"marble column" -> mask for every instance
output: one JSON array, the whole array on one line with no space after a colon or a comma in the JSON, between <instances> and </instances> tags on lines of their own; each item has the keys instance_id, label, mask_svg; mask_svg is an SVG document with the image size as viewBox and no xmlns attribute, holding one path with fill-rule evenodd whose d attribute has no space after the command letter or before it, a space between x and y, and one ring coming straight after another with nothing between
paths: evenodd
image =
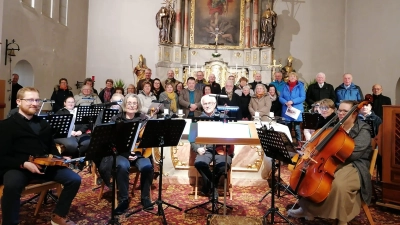
<instances>
[{"instance_id":1,"label":"marble column","mask_svg":"<svg viewBox=\"0 0 400 225\"><path fill-rule=\"evenodd\" d=\"M183 45L184 47L188 47L188 41L189 33L188 35L189 27L188 23L189 21L189 4L190 4L189 0L185 0L185 4L184 21L183 38Z\"/></svg>"},{"instance_id":2,"label":"marble column","mask_svg":"<svg viewBox=\"0 0 400 225\"><path fill-rule=\"evenodd\" d=\"M253 0L253 9L252 26L252 47L258 47L258 41L259 23L259 0Z\"/></svg>"},{"instance_id":3,"label":"marble column","mask_svg":"<svg viewBox=\"0 0 400 225\"><path fill-rule=\"evenodd\" d=\"M181 20L182 12L181 8L182 2L181 0L177 0L176 2L175 9L175 14L176 12L175 19L174 27L175 29L174 35L174 39L173 43L177 45L181 44L181 29L182 31Z\"/></svg>"},{"instance_id":4,"label":"marble column","mask_svg":"<svg viewBox=\"0 0 400 225\"><path fill-rule=\"evenodd\" d=\"M251 21L250 12L251 4L251 0L246 0L245 7L245 48L250 48L250 31Z\"/></svg>"}]
</instances>

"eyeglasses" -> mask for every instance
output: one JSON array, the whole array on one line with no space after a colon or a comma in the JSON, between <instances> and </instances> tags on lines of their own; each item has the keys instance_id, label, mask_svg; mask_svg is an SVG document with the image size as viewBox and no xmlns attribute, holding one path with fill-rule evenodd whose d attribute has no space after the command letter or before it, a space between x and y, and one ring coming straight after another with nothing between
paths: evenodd
<instances>
[{"instance_id":1,"label":"eyeglasses","mask_svg":"<svg viewBox=\"0 0 400 225\"><path fill-rule=\"evenodd\" d=\"M318 108L321 110L324 111L331 109L330 108L325 106L322 106Z\"/></svg>"},{"instance_id":2,"label":"eyeglasses","mask_svg":"<svg viewBox=\"0 0 400 225\"><path fill-rule=\"evenodd\" d=\"M24 100L29 103L31 104L35 102L38 104L42 103L44 101L41 99L21 99L19 100Z\"/></svg>"},{"instance_id":3,"label":"eyeglasses","mask_svg":"<svg viewBox=\"0 0 400 225\"><path fill-rule=\"evenodd\" d=\"M338 109L337 112L340 113L348 113L349 111L348 110L344 110Z\"/></svg>"},{"instance_id":4,"label":"eyeglasses","mask_svg":"<svg viewBox=\"0 0 400 225\"><path fill-rule=\"evenodd\" d=\"M211 105L209 106L214 105L217 103L213 102L204 102L203 104L204 106Z\"/></svg>"},{"instance_id":5,"label":"eyeglasses","mask_svg":"<svg viewBox=\"0 0 400 225\"><path fill-rule=\"evenodd\" d=\"M127 102L126 104L129 106L133 106L138 105L138 102Z\"/></svg>"}]
</instances>

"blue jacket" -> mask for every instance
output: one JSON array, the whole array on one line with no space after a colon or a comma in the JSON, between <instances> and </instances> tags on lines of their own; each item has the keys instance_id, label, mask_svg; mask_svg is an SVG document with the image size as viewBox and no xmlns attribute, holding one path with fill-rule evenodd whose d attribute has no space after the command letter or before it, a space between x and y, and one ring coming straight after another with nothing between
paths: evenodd
<instances>
[{"instance_id":1,"label":"blue jacket","mask_svg":"<svg viewBox=\"0 0 400 225\"><path fill-rule=\"evenodd\" d=\"M378 116L373 112L372 111L369 115L365 116L365 117L361 114L358 115L358 118L363 121L370 125L367 121L372 121L373 128L373 132L374 136L378 134L379 127L382 123L382 121L380 117Z\"/></svg>"},{"instance_id":2,"label":"blue jacket","mask_svg":"<svg viewBox=\"0 0 400 225\"><path fill-rule=\"evenodd\" d=\"M290 117L285 114L287 107L285 103L291 100L293 103L292 107L298 109L302 112L304 112L304 108L303 104L305 100L305 94L306 96L304 85L305 84L300 81L298 81L297 85L290 92L289 85L289 84L284 85L280 96L279 97L279 101L281 102L282 106L282 117L283 117L288 121L294 121L301 122L302 120L302 115L301 112L299 116L296 120Z\"/></svg>"},{"instance_id":3,"label":"blue jacket","mask_svg":"<svg viewBox=\"0 0 400 225\"><path fill-rule=\"evenodd\" d=\"M283 88L287 83L283 80L280 81L282 82L278 82L277 80L275 80L269 84L273 84L278 92L279 92L279 96L281 92L282 92Z\"/></svg>"},{"instance_id":4,"label":"blue jacket","mask_svg":"<svg viewBox=\"0 0 400 225\"><path fill-rule=\"evenodd\" d=\"M339 106L340 101L343 100L352 100L361 101L365 98L363 98L363 94L360 87L356 85L353 83L351 83L349 88L347 90L345 87L343 83L342 84L338 86L335 90L336 98L336 106Z\"/></svg>"}]
</instances>

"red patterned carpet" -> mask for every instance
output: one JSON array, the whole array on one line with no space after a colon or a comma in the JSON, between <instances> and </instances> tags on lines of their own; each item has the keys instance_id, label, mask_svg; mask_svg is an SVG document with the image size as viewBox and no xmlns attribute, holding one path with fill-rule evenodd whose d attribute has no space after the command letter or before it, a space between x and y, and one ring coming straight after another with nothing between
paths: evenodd
<instances>
[{"instance_id":1,"label":"red patterned carpet","mask_svg":"<svg viewBox=\"0 0 400 225\"><path fill-rule=\"evenodd\" d=\"M84 225L106 224L110 217L111 197L110 191L105 193L103 199L98 200L98 194L99 190L92 191L93 185L93 179L91 175L83 173L80 174L83 178L83 182L79 192L73 203L69 216L74 221L78 224ZM270 207L271 194L269 195L259 204L259 200L268 189L267 185L262 187L234 187L234 191L233 200L227 200L228 205L232 206L234 210L228 210L226 215L231 215L247 217L262 217ZM163 200L169 203L180 206L183 210L204 202L209 199L201 196L197 201L192 194L191 196L192 187L189 185L163 185ZM165 209L165 213L168 224L188 224L195 225L206 224L208 211L201 209L194 210L186 214L170 207ZM33 215L35 204L27 204L22 207L20 215L21 219L21 224L50 224L50 215L55 203L50 201L48 205L43 205L38 215L35 218ZM370 209L376 224L400 224L400 212L395 210L379 207L371 204ZM142 211L127 218L123 215L119 217L120 224L148 224L153 225L162 223L161 217ZM292 196L286 195L276 201L276 205L282 214L286 215L286 209L290 208L295 201ZM311 224L309 225L331 224L334 220L326 220L317 218L313 221L306 221L303 219L296 219L290 218L291 222L295 224ZM369 224L364 213L362 212L354 220L348 223L352 225ZM132 199L130 206L132 210L138 207L140 192L138 189L135 195ZM158 192L158 187L152 191L152 197L154 201L157 198ZM229 222L231 224L244 224L237 220ZM277 216L276 220L281 221ZM224 201L221 197L219 201ZM222 208L219 213L222 214ZM284 174L288 173L284 170ZM156 208L153 212L157 212Z\"/></svg>"}]
</instances>

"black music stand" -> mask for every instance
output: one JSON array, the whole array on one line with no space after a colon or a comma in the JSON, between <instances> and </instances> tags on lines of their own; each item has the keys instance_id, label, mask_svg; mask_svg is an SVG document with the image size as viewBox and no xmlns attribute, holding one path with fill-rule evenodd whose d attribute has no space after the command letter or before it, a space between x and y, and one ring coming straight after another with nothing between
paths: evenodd
<instances>
[{"instance_id":1,"label":"black music stand","mask_svg":"<svg viewBox=\"0 0 400 225\"><path fill-rule=\"evenodd\" d=\"M303 124L303 128L306 129L313 129L313 130L317 129L320 118L321 117L320 114L316 113L302 113Z\"/></svg>"},{"instance_id":2,"label":"black music stand","mask_svg":"<svg viewBox=\"0 0 400 225\"><path fill-rule=\"evenodd\" d=\"M160 168L159 185L159 189L158 196L157 200L147 207L148 209L156 204L158 209L156 215L161 216L163 220L163 224L167 224L163 207L162 206L163 204L176 209L182 212L182 209L176 206L166 202L162 200L162 188L163 166L163 150L164 146L174 146L178 145L180 139L182 134L185 127L186 121L177 119L178 120L167 119L169 120L148 120L140 143L138 147L139 149L144 148L149 148L160 147L161 151L160 159L159 164ZM128 217L134 214L143 210L147 212L152 213L152 212L146 210L146 208L141 208L129 213L125 215Z\"/></svg>"},{"instance_id":3,"label":"black music stand","mask_svg":"<svg viewBox=\"0 0 400 225\"><path fill-rule=\"evenodd\" d=\"M212 192L211 197L208 201L205 202L185 210L184 212L186 213L194 209L199 208L203 208L209 211L213 214L219 210L218 205L222 205L224 208L224 215L225 213L226 208L233 209L231 206L227 206L226 203L226 195L227 173L227 154L225 154L225 160L224 183L224 204L213 197L217 195L217 193L215 193L218 180L217 182L215 179L216 175L215 173L215 169L213 169L212 173L211 188ZM222 121L226 123L229 121L234 121L235 122L238 120L234 117L222 117L217 116L213 117L193 117L192 120L192 127L190 132L189 139L193 139L188 141L193 142L194 142L195 137L199 136L197 134L198 130L196 125L198 121L215 121L220 122ZM215 158L216 146L214 143L213 147L212 156L212 160L214 167L216 164ZM209 204L210 202L212 206L211 210L208 210L210 209L203 207Z\"/></svg>"},{"instance_id":4,"label":"black music stand","mask_svg":"<svg viewBox=\"0 0 400 225\"><path fill-rule=\"evenodd\" d=\"M289 185L285 185L281 183L281 172L280 170L281 162L279 159L277 163L273 158L271 158L271 162L272 168L277 169L278 171L277 183L275 185L276 191L277 189L277 195L279 199L281 197L280 192L281 189L283 189L285 193L286 191L292 195L297 198L297 196L294 192L290 187ZM290 153L296 153L295 148L290 140L285 133L281 132L279 133L283 141L282 144L286 146L285 147L289 154L290 156ZM276 193L272 192L272 188L270 190L266 192L262 198L258 201L261 203L264 198L269 194L271 193L275 194ZM274 131L272 127L268 130L270 131ZM267 128L264 124L263 129L267 129ZM272 183L271 186L272 187Z\"/></svg>"},{"instance_id":5,"label":"black music stand","mask_svg":"<svg viewBox=\"0 0 400 225\"><path fill-rule=\"evenodd\" d=\"M92 105L90 106L78 106L76 114L76 119L75 123L78 124L89 124L89 127L92 131L93 129L93 125L95 122L98 115L101 111L105 109L106 106L104 105Z\"/></svg>"},{"instance_id":6,"label":"black music stand","mask_svg":"<svg viewBox=\"0 0 400 225\"><path fill-rule=\"evenodd\" d=\"M266 156L270 157L273 161L278 160L289 164L293 164L285 143L284 139L282 137L286 136L286 134L282 132L268 130L264 127L265 128L257 128L257 131L260 141L262 147ZM271 215L271 224L274 224L275 214L278 214L283 220L292 225L294 224L289 221L289 219L279 212L279 209L275 205L275 197L272 193L271 200L271 208L267 210L266 214L263 216L264 224L268 223L267 218L270 213ZM272 166L272 183L271 192L275 194L275 168L276 167Z\"/></svg>"},{"instance_id":7,"label":"black music stand","mask_svg":"<svg viewBox=\"0 0 400 225\"><path fill-rule=\"evenodd\" d=\"M100 161L104 157L111 156L113 157L112 172L112 186L113 190L115 190L116 186L116 159L117 155L126 152L130 152L133 143L135 143L139 132L140 126L140 122L117 122L119 123L107 124L103 124L96 127L91 136L91 141L86 154L86 160ZM112 192L112 196L111 217L107 224L120 224L117 217L115 219L115 191Z\"/></svg>"},{"instance_id":8,"label":"black music stand","mask_svg":"<svg viewBox=\"0 0 400 225\"><path fill-rule=\"evenodd\" d=\"M101 122L102 124L107 123L109 123L111 121L112 117L118 114L119 113L119 109L104 109L102 119L101 117Z\"/></svg>"}]
</instances>

